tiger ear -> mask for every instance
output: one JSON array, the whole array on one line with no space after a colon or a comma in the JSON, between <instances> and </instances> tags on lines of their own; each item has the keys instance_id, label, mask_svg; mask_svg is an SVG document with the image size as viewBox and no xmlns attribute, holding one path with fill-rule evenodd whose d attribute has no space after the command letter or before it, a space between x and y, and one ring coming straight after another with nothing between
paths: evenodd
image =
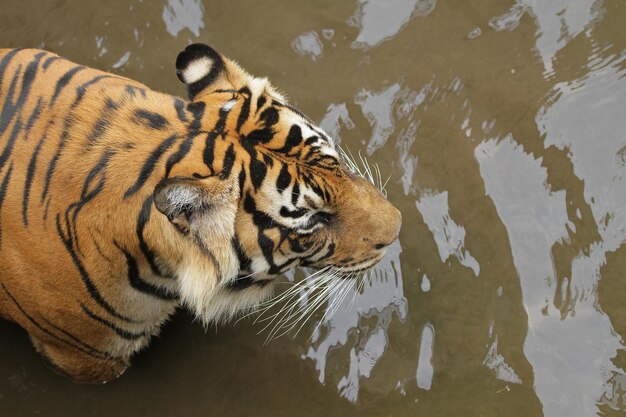
<instances>
[{"instance_id":1,"label":"tiger ear","mask_svg":"<svg viewBox=\"0 0 626 417\"><path fill-rule=\"evenodd\" d=\"M161 180L154 190L153 197L157 210L166 215L169 221L180 231L185 234L192 232L197 234L199 228L210 229L212 233L230 235L234 226L238 195L237 182L231 179L223 179L218 176L211 176L202 178L174 177ZM204 230L202 234L208 232Z\"/></svg>"},{"instance_id":2,"label":"tiger ear","mask_svg":"<svg viewBox=\"0 0 626 417\"><path fill-rule=\"evenodd\" d=\"M205 44L196 43L188 46L177 56L176 63L177 75L180 80L187 85L188 97L192 100L208 87L212 87L211 90L232 88L226 79L227 71L227 66L224 58L217 51Z\"/></svg>"}]
</instances>

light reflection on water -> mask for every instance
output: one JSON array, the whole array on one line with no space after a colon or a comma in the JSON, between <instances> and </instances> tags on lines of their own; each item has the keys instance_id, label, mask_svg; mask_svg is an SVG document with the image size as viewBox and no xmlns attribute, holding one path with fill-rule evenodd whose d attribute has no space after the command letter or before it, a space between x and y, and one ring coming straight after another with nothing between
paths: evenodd
<instances>
[{"instance_id":1,"label":"light reflection on water","mask_svg":"<svg viewBox=\"0 0 626 417\"><path fill-rule=\"evenodd\" d=\"M322 322L315 324L310 344L305 357L314 361L315 367L319 374L319 382L323 384L330 378L327 374L328 362L349 360L348 373L341 376L336 386L341 396L353 402L357 402L360 379L370 377L372 370L384 353L389 342L387 332L393 318L397 317L400 321L405 321L407 314L407 301L404 295L400 256L401 250L400 243L396 242L390 247L387 255L367 277L362 292L354 288L342 297L334 314L322 318ZM349 348L348 359L341 352L334 356L332 350L338 347ZM331 297L328 305L335 306ZM371 319L375 319L373 324Z\"/></svg>"},{"instance_id":2,"label":"light reflection on water","mask_svg":"<svg viewBox=\"0 0 626 417\"><path fill-rule=\"evenodd\" d=\"M318 415L516 415L520 409L528 416L592 416L626 411L626 382L624 352L626 286L623 282L626 233L626 118L626 39L621 32L626 13L623 1L591 0L437 2L433 0L373 0L257 3L245 1L232 5L196 0L116 1L83 9L85 26L75 27L77 0L61 0L46 8L17 2L0 19L4 46L42 46L81 62L140 80L158 89L182 94L172 69L175 55L188 42L201 41L215 45L255 74L266 75L355 155L360 151L392 176L386 190L405 218L402 234L361 292L347 292L332 318L319 312L294 340L283 338L264 348L258 327L242 322L211 337L175 321L174 330L186 336L176 341L166 336L140 358L125 379L96 394L49 376L33 353L32 362L11 360L23 351L0 345L0 383L0 415L28 415L48 408L58 396L70 395L78 401L66 407L67 415L106 415L117 410L135 410L136 398L145 398L147 410L162 414L167 391L180 399L171 408L191 415ZM232 398L233 393L218 390L231 380L242 400L203 409L206 399ZM303 411L301 399L309 392L315 393ZM18 334L0 327L1 340ZM92 398L102 399L102 409L89 406Z\"/></svg>"}]
</instances>

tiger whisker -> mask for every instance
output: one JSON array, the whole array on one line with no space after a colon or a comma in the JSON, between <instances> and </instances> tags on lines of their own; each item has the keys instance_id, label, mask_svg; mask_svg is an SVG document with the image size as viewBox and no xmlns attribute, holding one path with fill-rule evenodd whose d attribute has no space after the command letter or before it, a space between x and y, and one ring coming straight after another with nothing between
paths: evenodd
<instances>
[{"instance_id":1,"label":"tiger whisker","mask_svg":"<svg viewBox=\"0 0 626 417\"><path fill-rule=\"evenodd\" d=\"M236 323L252 315L260 314L254 322L255 323L261 319L266 312L279 303L285 300L289 299L298 294L301 288L310 284L311 279L322 274L330 269L330 267L325 267L312 274L303 280L296 283L288 283L293 285L287 290L265 302L259 304L251 308L251 310L238 319Z\"/></svg>"},{"instance_id":2,"label":"tiger whisker","mask_svg":"<svg viewBox=\"0 0 626 417\"><path fill-rule=\"evenodd\" d=\"M341 295L344 290L349 287L349 281L345 281L339 284L340 288L336 293L330 302L324 314L317 325L313 332L312 331L311 337L318 330L320 326L328 321L333 315L335 310L338 305Z\"/></svg>"},{"instance_id":3,"label":"tiger whisker","mask_svg":"<svg viewBox=\"0 0 626 417\"><path fill-rule=\"evenodd\" d=\"M306 308L306 305L297 306L299 305L295 303L286 303L279 311L272 316L270 321L259 333L264 331L273 324L278 317L279 319L270 332L266 341L266 344L273 339L273 335L284 326L285 322L289 320L305 308ZM324 275L318 279L320 285L316 285L311 291L315 294L315 290L323 286L332 280L334 277L330 272L326 275ZM297 311L293 311L297 308Z\"/></svg>"},{"instance_id":4,"label":"tiger whisker","mask_svg":"<svg viewBox=\"0 0 626 417\"><path fill-rule=\"evenodd\" d=\"M297 308L297 303L294 302L303 295L301 295L303 290L306 291L306 288L302 287L303 288L293 288L297 291L290 292L288 296L276 301L274 304L269 305L265 307L263 311L254 321L254 323L259 322L263 323L269 321L263 329L259 333L263 331L268 327L278 318L284 314L289 314L293 309ZM263 318L263 314L281 302L283 304L281 308L277 312L272 315Z\"/></svg>"},{"instance_id":5,"label":"tiger whisker","mask_svg":"<svg viewBox=\"0 0 626 417\"><path fill-rule=\"evenodd\" d=\"M328 291L332 289L332 284L335 277L334 273L330 272L327 277L327 280L323 283L325 284L323 288L321 286L317 289L322 288L322 291L314 292L313 301L306 303L302 304L296 311L290 311L289 315L284 315L280 323L282 327L283 326L288 325L291 320L304 314L323 297Z\"/></svg>"},{"instance_id":6,"label":"tiger whisker","mask_svg":"<svg viewBox=\"0 0 626 417\"><path fill-rule=\"evenodd\" d=\"M332 295L333 296L322 318L316 327L314 332L318 329L320 325L326 321L326 316L328 312L332 307L339 294L343 291L345 287L349 287L348 281L340 281L333 286L335 287L327 294L326 301L328 301ZM303 322L296 332L294 338L301 330L308 321L323 304L323 303L313 311Z\"/></svg>"},{"instance_id":7,"label":"tiger whisker","mask_svg":"<svg viewBox=\"0 0 626 417\"><path fill-rule=\"evenodd\" d=\"M294 329L301 321L300 327L296 331L293 336L294 339L300 331L312 316L327 302L329 298L339 287L335 280L334 283L326 288L324 292L320 294L315 303L311 304L312 305L299 316L283 333L287 333Z\"/></svg>"},{"instance_id":8,"label":"tiger whisker","mask_svg":"<svg viewBox=\"0 0 626 417\"><path fill-rule=\"evenodd\" d=\"M290 294L290 292L295 292L299 291L299 288L293 288L296 287L306 287L310 285L323 276L331 267L326 267L319 270L300 281L296 283L293 283L293 285L290 289L267 301L258 305L259 306L263 306L267 305L274 304L278 301L280 301Z\"/></svg>"},{"instance_id":9,"label":"tiger whisker","mask_svg":"<svg viewBox=\"0 0 626 417\"><path fill-rule=\"evenodd\" d=\"M361 293L361 290L363 286L363 279L362 275L358 280L354 294L349 307L348 310L351 311L356 300Z\"/></svg>"},{"instance_id":10,"label":"tiger whisker","mask_svg":"<svg viewBox=\"0 0 626 417\"><path fill-rule=\"evenodd\" d=\"M345 290L338 296L339 300L336 304L335 308L330 313L329 318L333 317L339 309L343 304L346 297L350 292L350 291L354 286L354 281L350 280L345 282L349 283L345 285ZM351 279L353 275L349 275L349 279Z\"/></svg>"},{"instance_id":11,"label":"tiger whisker","mask_svg":"<svg viewBox=\"0 0 626 417\"><path fill-rule=\"evenodd\" d=\"M331 285L327 285L322 291L316 294L312 302L306 304L296 311L283 318L272 331L270 335L272 338L281 336L291 331L301 320L314 311L326 301L328 294L331 294L336 285L335 283L336 273L331 271L328 282L331 282ZM287 329L278 335L278 333L282 328Z\"/></svg>"}]
</instances>

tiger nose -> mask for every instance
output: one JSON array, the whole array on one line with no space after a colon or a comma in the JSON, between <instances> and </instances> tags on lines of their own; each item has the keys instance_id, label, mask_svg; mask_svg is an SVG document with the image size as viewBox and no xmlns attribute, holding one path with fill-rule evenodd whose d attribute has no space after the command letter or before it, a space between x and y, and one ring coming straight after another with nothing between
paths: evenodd
<instances>
[{"instance_id":1,"label":"tiger nose","mask_svg":"<svg viewBox=\"0 0 626 417\"><path fill-rule=\"evenodd\" d=\"M382 249L392 244L398 239L402 221L402 216L399 210L389 204L389 209L382 215L378 215L378 221L381 227L379 229L374 246L375 249ZM365 239L369 241L369 238Z\"/></svg>"},{"instance_id":2,"label":"tiger nose","mask_svg":"<svg viewBox=\"0 0 626 417\"><path fill-rule=\"evenodd\" d=\"M390 227L390 232L391 237L389 239L389 244L393 243L398 239L401 226L402 222L402 214L397 208L393 207L392 208L389 221Z\"/></svg>"}]
</instances>

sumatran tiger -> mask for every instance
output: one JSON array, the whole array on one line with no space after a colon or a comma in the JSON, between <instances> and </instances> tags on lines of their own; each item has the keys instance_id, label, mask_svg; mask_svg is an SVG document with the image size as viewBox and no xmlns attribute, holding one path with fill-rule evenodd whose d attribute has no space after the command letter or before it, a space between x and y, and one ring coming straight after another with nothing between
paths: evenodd
<instances>
[{"instance_id":1,"label":"sumatran tiger","mask_svg":"<svg viewBox=\"0 0 626 417\"><path fill-rule=\"evenodd\" d=\"M179 305L187 306L203 323L225 320L270 298L280 274L299 265L332 271L332 280L348 279L376 264L398 236L402 217L377 188L349 167L332 138L280 95L265 78L255 78L209 46L193 43L177 56L177 75L186 86L189 100L156 92L130 79L78 65L49 52L31 49L0 49L0 316L24 327L37 350L57 369L76 381L99 383L115 379L129 366L130 356L145 346Z\"/></svg>"}]
</instances>

